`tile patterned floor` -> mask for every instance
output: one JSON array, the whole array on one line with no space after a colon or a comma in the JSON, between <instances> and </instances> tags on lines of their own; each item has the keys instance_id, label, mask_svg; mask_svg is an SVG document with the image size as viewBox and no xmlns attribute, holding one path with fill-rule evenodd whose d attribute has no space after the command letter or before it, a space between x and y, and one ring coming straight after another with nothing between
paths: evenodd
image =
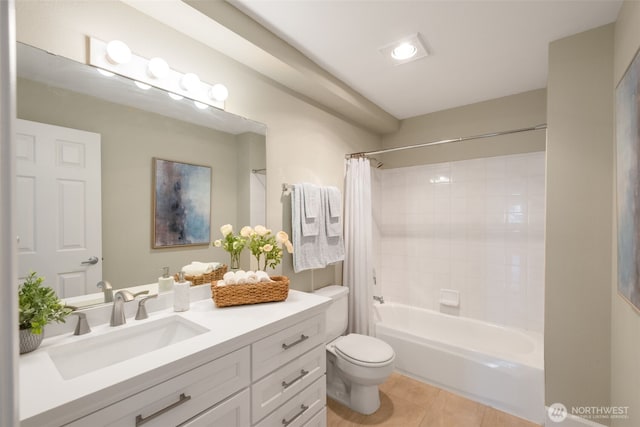
<instances>
[{"instance_id":1,"label":"tile patterned floor","mask_svg":"<svg viewBox=\"0 0 640 427\"><path fill-rule=\"evenodd\" d=\"M368 416L362 415L352 411L332 399L328 399L328 408L327 423L328 427L382 426L393 427L539 427L537 425L446 391L399 374L395 373L380 387L381 408L375 413Z\"/></svg>"}]
</instances>

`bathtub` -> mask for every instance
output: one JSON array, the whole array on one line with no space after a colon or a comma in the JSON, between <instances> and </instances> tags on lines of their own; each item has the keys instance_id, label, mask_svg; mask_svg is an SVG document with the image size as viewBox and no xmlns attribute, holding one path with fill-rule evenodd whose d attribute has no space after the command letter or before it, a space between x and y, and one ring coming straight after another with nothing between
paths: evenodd
<instances>
[{"instance_id":1,"label":"bathtub","mask_svg":"<svg viewBox=\"0 0 640 427\"><path fill-rule=\"evenodd\" d=\"M513 415L541 424L545 418L544 395L543 346L542 335L499 326L472 319L456 317L434 311L391 302L382 304L374 303L375 335L390 344L396 352L395 366L399 372L469 398Z\"/></svg>"}]
</instances>

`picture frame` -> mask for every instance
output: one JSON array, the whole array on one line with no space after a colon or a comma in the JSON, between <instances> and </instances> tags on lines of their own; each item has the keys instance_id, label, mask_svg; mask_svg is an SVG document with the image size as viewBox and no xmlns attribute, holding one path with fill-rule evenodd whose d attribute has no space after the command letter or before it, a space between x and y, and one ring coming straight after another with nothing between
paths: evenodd
<instances>
[{"instance_id":1,"label":"picture frame","mask_svg":"<svg viewBox=\"0 0 640 427\"><path fill-rule=\"evenodd\" d=\"M617 238L617 288L618 294L640 312L640 157L640 50L630 65L616 89L615 95L616 129L616 190Z\"/></svg>"},{"instance_id":2,"label":"picture frame","mask_svg":"<svg viewBox=\"0 0 640 427\"><path fill-rule=\"evenodd\" d=\"M157 158L153 158L153 219L152 248L157 249L177 247L210 245L211 216L211 190L212 178L211 167Z\"/></svg>"}]
</instances>

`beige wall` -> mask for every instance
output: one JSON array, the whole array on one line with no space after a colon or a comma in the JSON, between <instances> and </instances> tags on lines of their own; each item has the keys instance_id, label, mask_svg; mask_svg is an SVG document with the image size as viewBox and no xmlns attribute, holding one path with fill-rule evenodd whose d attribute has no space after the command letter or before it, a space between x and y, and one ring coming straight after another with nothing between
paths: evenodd
<instances>
[{"instance_id":1,"label":"beige wall","mask_svg":"<svg viewBox=\"0 0 640 427\"><path fill-rule=\"evenodd\" d=\"M238 160L236 174L237 190L237 219L236 224L240 227L247 225L253 227L258 224L250 222L250 214L251 196L250 185L251 171L255 169L261 169L266 168L266 150L264 136L253 133L245 133L237 136ZM241 268L255 270L259 268L256 260L247 249L241 254Z\"/></svg>"},{"instance_id":2,"label":"beige wall","mask_svg":"<svg viewBox=\"0 0 640 427\"><path fill-rule=\"evenodd\" d=\"M21 1L16 4L17 34L18 40L79 61L84 63L86 51L86 36L93 36L105 40L120 39L126 41L134 52L144 57L163 56L170 65L183 72L192 71L209 83L222 82L229 88L230 96L227 102L227 111L267 124L267 226L275 230L291 228L282 220L289 215L287 199L281 197L281 184L306 181L343 188L343 165L345 153L375 149L380 147L380 137L344 121L297 97L247 68L209 48L169 28L117 1L81 2L58 1L44 2ZM334 267L295 275L292 271L290 257L286 256L282 266L283 273L291 277L293 288L306 290L339 281Z\"/></svg>"},{"instance_id":3,"label":"beige wall","mask_svg":"<svg viewBox=\"0 0 640 427\"><path fill-rule=\"evenodd\" d=\"M17 33L20 41L84 62L88 34L105 40L124 39L136 53L147 57L161 55L181 71L196 71L204 81L225 83L231 91L226 110L264 123L268 126L267 145L267 226L288 231L288 199L281 196L281 184L308 181L343 188L343 154L409 144L549 122L547 144L548 170L546 338L547 405L559 401L569 405L609 405L609 376L612 405L630 405L640 412L640 372L639 315L617 296L612 281L613 180L612 92L610 83L619 79L640 44L640 3L626 0L615 30L615 61L613 55L613 33L611 25L550 44L549 88L405 120L399 132L382 138L348 123L299 98L239 64L116 1L92 2L19 2L17 6ZM545 149L542 131L494 141L477 141L385 156L386 167L452 160ZM292 277L292 287L305 290L335 281L337 275L333 268L294 275L289 258L284 258L283 272ZM611 364L608 345L611 331Z\"/></svg>"},{"instance_id":4,"label":"beige wall","mask_svg":"<svg viewBox=\"0 0 640 427\"><path fill-rule=\"evenodd\" d=\"M19 118L98 133L101 135L102 174L103 276L117 288L135 284L146 284L156 281L162 266L169 266L172 273L179 271L180 267L194 260L217 260L228 263L228 256L221 249L205 246L179 248L151 249L152 233L150 222L152 217L152 157L208 166L212 167L212 238L217 238L220 226L225 223L237 223L239 209L236 200L241 184L235 178L239 153L236 136L147 112L107 102L87 96L25 80L19 80L17 92L17 114ZM263 138L254 134L257 139Z\"/></svg>"},{"instance_id":5,"label":"beige wall","mask_svg":"<svg viewBox=\"0 0 640 427\"><path fill-rule=\"evenodd\" d=\"M549 53L548 98L546 241L545 345L546 405L558 402L568 406L609 406L610 358L609 345L610 329L612 216L613 154L613 95L610 83L613 77L613 24L550 43Z\"/></svg>"},{"instance_id":6,"label":"beige wall","mask_svg":"<svg viewBox=\"0 0 640 427\"><path fill-rule=\"evenodd\" d=\"M396 133L383 136L383 148L418 144L434 141L534 126L546 122L546 89L541 89L433 113L408 119L402 121L400 130ZM406 150L378 156L384 163L385 168L417 165L537 151L545 150L545 131L536 131L498 137L447 144L418 149Z\"/></svg>"},{"instance_id":7,"label":"beige wall","mask_svg":"<svg viewBox=\"0 0 640 427\"><path fill-rule=\"evenodd\" d=\"M617 250L616 236L614 227L612 251L613 272L612 276L611 335L611 404L618 406L629 406L630 418L626 420L617 420L611 425L633 427L640 423L640 371L638 364L640 357L640 314L635 310L617 294L617 272L616 268ZM640 2L634 1L627 1L623 4L615 29L614 62L614 86L618 83L640 47ZM614 210L614 226L615 224L615 208Z\"/></svg>"}]
</instances>

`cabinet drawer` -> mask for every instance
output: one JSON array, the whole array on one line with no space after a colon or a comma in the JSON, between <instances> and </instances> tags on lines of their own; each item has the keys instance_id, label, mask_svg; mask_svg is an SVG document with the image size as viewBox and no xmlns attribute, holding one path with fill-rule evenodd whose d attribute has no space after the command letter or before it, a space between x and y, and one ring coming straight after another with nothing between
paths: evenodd
<instances>
[{"instance_id":1,"label":"cabinet drawer","mask_svg":"<svg viewBox=\"0 0 640 427\"><path fill-rule=\"evenodd\" d=\"M326 380L324 375L297 395L281 406L260 422L256 427L299 427L304 425L320 410L326 406Z\"/></svg>"},{"instance_id":2,"label":"cabinet drawer","mask_svg":"<svg viewBox=\"0 0 640 427\"><path fill-rule=\"evenodd\" d=\"M314 416L305 424L304 423L304 427L327 427L327 410L325 406L324 408Z\"/></svg>"},{"instance_id":3,"label":"cabinet drawer","mask_svg":"<svg viewBox=\"0 0 640 427\"><path fill-rule=\"evenodd\" d=\"M177 425L189 419L250 384L250 354L249 347L241 349L152 387L73 422L70 426L133 426L143 424L147 427Z\"/></svg>"},{"instance_id":4,"label":"cabinet drawer","mask_svg":"<svg viewBox=\"0 0 640 427\"><path fill-rule=\"evenodd\" d=\"M247 427L250 423L249 417L250 405L250 393L248 388L233 397L222 402L194 418L184 423L179 425L179 427Z\"/></svg>"},{"instance_id":5,"label":"cabinet drawer","mask_svg":"<svg viewBox=\"0 0 640 427\"><path fill-rule=\"evenodd\" d=\"M326 350L323 343L310 351L263 378L263 379L252 385L252 419L254 423L262 418L293 396L297 394L325 373L326 367Z\"/></svg>"},{"instance_id":6,"label":"cabinet drawer","mask_svg":"<svg viewBox=\"0 0 640 427\"><path fill-rule=\"evenodd\" d=\"M324 342L325 336L325 325L324 314L320 314L295 325L278 332L252 344L253 376L254 381L262 377L272 371L278 368L314 347Z\"/></svg>"}]
</instances>

